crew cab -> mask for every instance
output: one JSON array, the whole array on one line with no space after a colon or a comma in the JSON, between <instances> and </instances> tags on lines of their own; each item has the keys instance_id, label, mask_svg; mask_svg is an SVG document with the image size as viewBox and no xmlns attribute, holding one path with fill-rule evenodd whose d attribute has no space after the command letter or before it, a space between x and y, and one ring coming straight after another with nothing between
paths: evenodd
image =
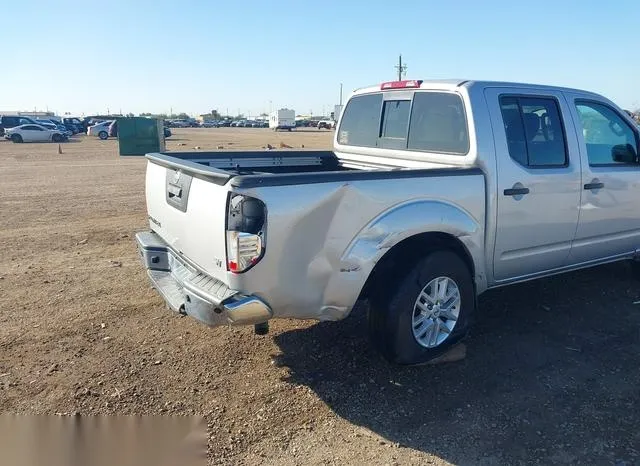
<instances>
[{"instance_id":1,"label":"crew cab","mask_svg":"<svg viewBox=\"0 0 640 466\"><path fill-rule=\"evenodd\" d=\"M137 234L137 243L152 282L172 309L190 315L211 326L254 323L262 330L271 318L338 320L346 318L359 300L367 300L371 340L389 360L402 364L422 363L436 357L465 335L477 307L477 296L491 288L614 261L637 259L640 248L640 177L638 126L619 107L599 94L568 88L502 82L409 80L385 83L355 91L349 98L334 135L334 151L153 153L147 155L146 194L150 230Z\"/></svg>"}]
</instances>

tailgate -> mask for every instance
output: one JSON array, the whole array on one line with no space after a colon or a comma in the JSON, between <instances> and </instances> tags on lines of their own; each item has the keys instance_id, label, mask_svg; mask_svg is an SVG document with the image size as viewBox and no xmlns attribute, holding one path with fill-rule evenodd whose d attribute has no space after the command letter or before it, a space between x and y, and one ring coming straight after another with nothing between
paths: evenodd
<instances>
[{"instance_id":1,"label":"tailgate","mask_svg":"<svg viewBox=\"0 0 640 466\"><path fill-rule=\"evenodd\" d=\"M188 168L189 162L186 169L181 168L176 164L160 164L150 159L147 164L146 179L146 193L147 209L151 228L176 252L186 258L209 275L227 284L226 251L226 217L228 190L225 182L218 184L204 176L194 176L194 171Z\"/></svg>"}]
</instances>

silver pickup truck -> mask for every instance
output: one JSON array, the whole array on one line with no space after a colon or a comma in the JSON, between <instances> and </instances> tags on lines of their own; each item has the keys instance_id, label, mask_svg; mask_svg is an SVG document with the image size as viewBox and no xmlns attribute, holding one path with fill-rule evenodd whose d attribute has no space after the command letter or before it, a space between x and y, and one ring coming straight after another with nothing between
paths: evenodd
<instances>
[{"instance_id":1,"label":"silver pickup truck","mask_svg":"<svg viewBox=\"0 0 640 466\"><path fill-rule=\"evenodd\" d=\"M640 176L638 128L624 111L600 95L572 89L511 83L467 81L396 81L355 91L349 98L335 134L334 151L156 153L147 155L146 196L151 231L139 233L136 240L151 281L172 309L192 316L209 325L254 324L263 332L270 318L337 320L346 318L358 300L367 300L372 341L389 360L403 364L421 363L437 356L465 335L477 306L475 297L490 288L618 260L637 259L640 245Z\"/></svg>"}]
</instances>

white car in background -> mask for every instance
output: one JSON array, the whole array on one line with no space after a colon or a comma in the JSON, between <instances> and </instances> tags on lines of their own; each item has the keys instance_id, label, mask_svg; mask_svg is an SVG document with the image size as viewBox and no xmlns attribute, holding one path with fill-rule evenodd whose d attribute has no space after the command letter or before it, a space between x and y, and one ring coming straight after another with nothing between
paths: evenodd
<instances>
[{"instance_id":1,"label":"white car in background","mask_svg":"<svg viewBox=\"0 0 640 466\"><path fill-rule=\"evenodd\" d=\"M7 129L5 132L5 139L9 139L15 143L30 142L63 142L69 139L63 132L56 129L50 129L41 125L33 124L26 124Z\"/></svg>"},{"instance_id":2,"label":"white car in background","mask_svg":"<svg viewBox=\"0 0 640 466\"><path fill-rule=\"evenodd\" d=\"M334 129L335 127L335 121L331 120L320 120L318 123L317 128L320 129Z\"/></svg>"},{"instance_id":3,"label":"white car in background","mask_svg":"<svg viewBox=\"0 0 640 466\"><path fill-rule=\"evenodd\" d=\"M109 120L110 121L105 121L94 125L89 127L87 131L87 135L96 136L103 140L107 139L109 135L109 127L113 121Z\"/></svg>"}]
</instances>

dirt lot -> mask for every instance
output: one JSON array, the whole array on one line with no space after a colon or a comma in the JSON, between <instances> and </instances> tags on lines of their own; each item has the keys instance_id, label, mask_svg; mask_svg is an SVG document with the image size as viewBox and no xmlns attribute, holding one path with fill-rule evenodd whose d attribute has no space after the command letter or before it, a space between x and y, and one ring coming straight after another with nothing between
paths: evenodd
<instances>
[{"instance_id":1,"label":"dirt lot","mask_svg":"<svg viewBox=\"0 0 640 466\"><path fill-rule=\"evenodd\" d=\"M146 227L143 159L117 157L117 142L85 138L62 145L64 154L57 154L57 145L0 143L0 245L0 406L1 412L107 414L204 414L210 429L211 462L218 464L640 464L640 303L640 286L623 263L493 291L482 297L476 329L467 341L468 355L464 361L434 367L400 368L387 365L370 347L359 313L337 323L274 321L269 336L254 336L252 328L212 329L166 310L157 294L151 290L137 256L132 234ZM168 149L259 148L267 143L312 148L330 148L331 132L273 133L262 129L176 130Z\"/></svg>"}]
</instances>

